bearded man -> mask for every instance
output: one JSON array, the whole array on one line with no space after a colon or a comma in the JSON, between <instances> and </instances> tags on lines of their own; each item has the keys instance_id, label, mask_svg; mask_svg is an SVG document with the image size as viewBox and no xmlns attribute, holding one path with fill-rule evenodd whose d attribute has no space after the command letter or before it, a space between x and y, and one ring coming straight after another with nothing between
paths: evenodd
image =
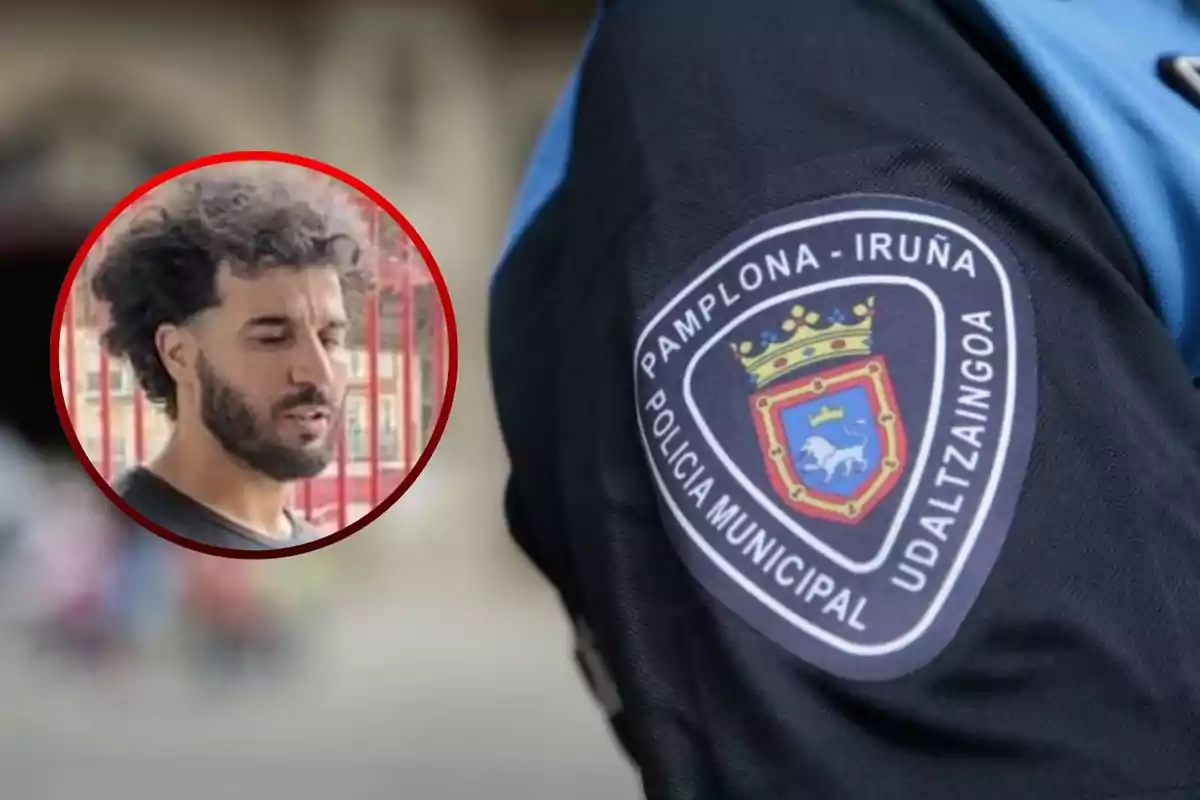
<instances>
[{"instance_id":1,"label":"bearded man","mask_svg":"<svg viewBox=\"0 0 1200 800\"><path fill-rule=\"evenodd\" d=\"M257 550L291 547L320 535L288 507L293 482L319 475L332 460L348 376L346 291L354 282L366 240L352 202L317 175L282 165L225 164L182 175L150 194L104 247L90 281L94 294L109 310L110 323L102 338L111 355L128 359L148 399L160 406L173 425L168 443L154 459L119 476L113 486L136 512L181 537L214 547Z\"/></svg>"}]
</instances>

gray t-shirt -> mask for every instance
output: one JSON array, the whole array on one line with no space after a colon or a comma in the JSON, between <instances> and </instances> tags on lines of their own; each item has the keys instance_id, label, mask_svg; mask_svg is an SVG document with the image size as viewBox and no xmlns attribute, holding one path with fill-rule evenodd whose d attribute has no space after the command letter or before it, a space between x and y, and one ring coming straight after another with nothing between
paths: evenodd
<instances>
[{"instance_id":1,"label":"gray t-shirt","mask_svg":"<svg viewBox=\"0 0 1200 800\"><path fill-rule=\"evenodd\" d=\"M197 543L222 548L248 550L269 550L289 547L315 540L323 535L294 513L286 512L293 525L293 536L287 540L273 539L230 520L191 498L143 467L135 467L121 475L114 483L114 488L128 504L150 520L178 535Z\"/></svg>"}]
</instances>

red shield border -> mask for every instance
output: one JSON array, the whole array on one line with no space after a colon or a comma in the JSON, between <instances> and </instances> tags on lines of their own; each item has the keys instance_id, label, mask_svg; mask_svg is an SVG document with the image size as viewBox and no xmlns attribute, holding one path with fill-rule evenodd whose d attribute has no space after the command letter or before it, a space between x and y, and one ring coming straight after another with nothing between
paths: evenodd
<instances>
[{"instance_id":1,"label":"red shield border","mask_svg":"<svg viewBox=\"0 0 1200 800\"><path fill-rule=\"evenodd\" d=\"M793 510L808 516L845 524L858 524L888 495L898 482L907 463L907 441L886 362L880 355L797 379L750 395L750 406L768 476L775 491ZM835 391L841 391L856 385L863 386L870 401L883 455L873 477L852 498L836 497L808 488L801 482L789 453L781 417L782 412L798 400L807 401Z\"/></svg>"}]
</instances>

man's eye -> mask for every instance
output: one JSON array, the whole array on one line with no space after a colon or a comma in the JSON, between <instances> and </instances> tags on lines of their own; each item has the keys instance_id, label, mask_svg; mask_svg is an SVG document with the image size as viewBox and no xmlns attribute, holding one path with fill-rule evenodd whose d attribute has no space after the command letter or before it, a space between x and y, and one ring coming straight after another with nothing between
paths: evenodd
<instances>
[{"instance_id":1,"label":"man's eye","mask_svg":"<svg viewBox=\"0 0 1200 800\"><path fill-rule=\"evenodd\" d=\"M287 340L287 337L283 336L269 336L267 337L258 337L257 340L260 344L271 346L284 344Z\"/></svg>"},{"instance_id":2,"label":"man's eye","mask_svg":"<svg viewBox=\"0 0 1200 800\"><path fill-rule=\"evenodd\" d=\"M343 346L342 340L338 338L328 337L322 340L324 345L328 349L337 349Z\"/></svg>"}]
</instances>

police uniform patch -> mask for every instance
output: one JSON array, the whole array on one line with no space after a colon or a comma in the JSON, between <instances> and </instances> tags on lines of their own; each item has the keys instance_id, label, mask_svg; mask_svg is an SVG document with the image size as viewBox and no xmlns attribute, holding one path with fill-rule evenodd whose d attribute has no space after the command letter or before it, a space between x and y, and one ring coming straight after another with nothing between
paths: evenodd
<instances>
[{"instance_id":1,"label":"police uniform patch","mask_svg":"<svg viewBox=\"0 0 1200 800\"><path fill-rule=\"evenodd\" d=\"M941 205L901 197L853 195L795 207L764 217L717 248L655 300L639 320L634 365L641 432L672 539L697 580L757 629L801 658L838 676L863 680L890 680L928 663L947 645L980 591L1006 537L1027 465L1036 413L1036 371L1033 323L1027 288L1011 254L973 219Z\"/></svg>"}]
</instances>

